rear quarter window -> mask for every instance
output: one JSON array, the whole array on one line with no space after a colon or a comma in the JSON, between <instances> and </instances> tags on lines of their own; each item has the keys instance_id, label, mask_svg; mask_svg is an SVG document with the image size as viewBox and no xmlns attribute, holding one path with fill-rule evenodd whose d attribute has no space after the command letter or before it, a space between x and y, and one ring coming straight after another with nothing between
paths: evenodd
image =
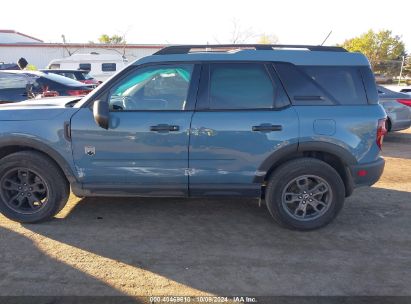
<instances>
[{"instance_id":1,"label":"rear quarter window","mask_svg":"<svg viewBox=\"0 0 411 304\"><path fill-rule=\"evenodd\" d=\"M275 67L289 94L293 104L297 105L358 105L367 104L367 98L362 79L359 67L341 66L297 66L287 63L276 63Z\"/></svg>"},{"instance_id":2,"label":"rear quarter window","mask_svg":"<svg viewBox=\"0 0 411 304\"><path fill-rule=\"evenodd\" d=\"M334 97L337 102L344 105L352 105L367 104L367 99L360 71L358 67L351 67L337 66L333 67L325 66L304 66L306 67L301 67L306 74L311 78L324 90L329 94Z\"/></svg>"}]
</instances>

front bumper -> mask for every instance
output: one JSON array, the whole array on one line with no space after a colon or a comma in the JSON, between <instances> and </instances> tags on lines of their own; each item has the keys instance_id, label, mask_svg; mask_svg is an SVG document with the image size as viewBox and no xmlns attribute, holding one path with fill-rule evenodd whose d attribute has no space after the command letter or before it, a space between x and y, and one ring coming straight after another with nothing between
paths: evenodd
<instances>
[{"instance_id":1,"label":"front bumper","mask_svg":"<svg viewBox=\"0 0 411 304\"><path fill-rule=\"evenodd\" d=\"M376 161L369 163L363 164L359 164L354 166L350 166L349 168L351 175L353 183L354 188L362 186L370 186L376 183L380 178L383 172L385 164L385 160L380 156Z\"/></svg>"}]
</instances>

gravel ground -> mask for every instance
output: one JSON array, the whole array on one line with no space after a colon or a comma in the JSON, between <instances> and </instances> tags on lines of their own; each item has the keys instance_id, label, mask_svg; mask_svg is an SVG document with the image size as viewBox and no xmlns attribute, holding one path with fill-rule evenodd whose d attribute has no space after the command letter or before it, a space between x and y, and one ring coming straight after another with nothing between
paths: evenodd
<instances>
[{"instance_id":1,"label":"gravel ground","mask_svg":"<svg viewBox=\"0 0 411 304\"><path fill-rule=\"evenodd\" d=\"M371 188L357 189L335 221L323 229L311 232L296 232L281 228L272 221L265 207L259 207L254 201L242 200L168 199L70 198L70 202L54 221L35 225L19 225L0 215L0 295L89 295L128 295L132 296L161 295L248 295L256 296L279 295L411 295L411 194L411 130L388 135L383 150L387 162L383 178Z\"/></svg>"}]
</instances>

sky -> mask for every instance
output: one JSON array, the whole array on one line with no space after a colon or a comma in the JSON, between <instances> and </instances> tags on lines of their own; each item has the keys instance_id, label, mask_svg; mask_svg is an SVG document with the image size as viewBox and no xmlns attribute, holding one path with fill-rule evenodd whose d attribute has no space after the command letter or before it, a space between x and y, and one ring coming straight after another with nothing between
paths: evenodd
<instances>
[{"instance_id":1,"label":"sky","mask_svg":"<svg viewBox=\"0 0 411 304\"><path fill-rule=\"evenodd\" d=\"M406 45L406 50L411 51L411 25L408 14L411 10L411 0L377 1L347 0L343 1L301 0L266 1L262 0L219 0L196 1L176 0L129 1L123 0L110 1L82 0L71 0L67 2L48 0L29 1L25 0L2 0L2 9L11 13L3 13L0 20L0 29L12 29L35 37L48 42L62 42L61 34L64 34L67 42L80 43L96 40L102 34L126 36L126 42L140 44L197 44L230 43L235 23L242 32L254 33L247 42L256 43L260 34L275 35L281 44L321 44L330 31L333 31L324 45L334 45L372 29L376 30L385 29L393 30L393 34L401 36Z\"/></svg>"}]
</instances>

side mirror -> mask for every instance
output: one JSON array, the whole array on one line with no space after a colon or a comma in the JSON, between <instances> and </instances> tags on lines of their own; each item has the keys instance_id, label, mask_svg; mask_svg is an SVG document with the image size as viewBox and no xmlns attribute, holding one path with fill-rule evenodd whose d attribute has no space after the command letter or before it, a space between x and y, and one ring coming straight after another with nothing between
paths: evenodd
<instances>
[{"instance_id":1,"label":"side mirror","mask_svg":"<svg viewBox=\"0 0 411 304\"><path fill-rule=\"evenodd\" d=\"M109 129L109 107L108 103L101 100L96 100L93 105L93 114L95 122L101 127L105 129Z\"/></svg>"}]
</instances>

